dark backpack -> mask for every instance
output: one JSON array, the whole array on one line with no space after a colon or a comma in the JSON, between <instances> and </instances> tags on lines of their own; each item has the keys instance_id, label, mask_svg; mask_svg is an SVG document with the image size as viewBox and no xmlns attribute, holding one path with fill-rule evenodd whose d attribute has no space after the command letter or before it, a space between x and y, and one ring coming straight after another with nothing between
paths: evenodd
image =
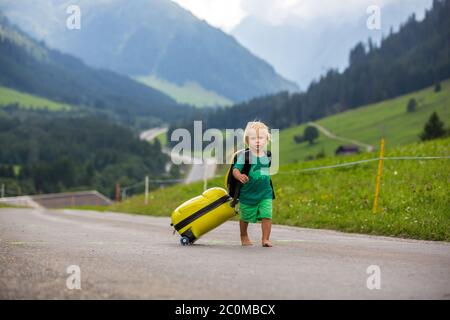
<instances>
[{"instance_id":1,"label":"dark backpack","mask_svg":"<svg viewBox=\"0 0 450 320\"><path fill-rule=\"evenodd\" d=\"M228 191L228 193L233 199L231 205L234 207L238 201L240 193L240 189L243 184L235 178L233 174L233 167L237 160L239 154L244 153L245 158L244 165L241 171L241 173L248 176L251 168L251 160L250 162L251 153L249 148L244 149L246 150L241 150L235 153L233 157L232 162L225 176L225 185ZM271 165L271 151L267 150L267 156L269 159L269 168ZM275 199L275 194L272 182L270 178L270 183L272 190L272 198Z\"/></svg>"}]
</instances>

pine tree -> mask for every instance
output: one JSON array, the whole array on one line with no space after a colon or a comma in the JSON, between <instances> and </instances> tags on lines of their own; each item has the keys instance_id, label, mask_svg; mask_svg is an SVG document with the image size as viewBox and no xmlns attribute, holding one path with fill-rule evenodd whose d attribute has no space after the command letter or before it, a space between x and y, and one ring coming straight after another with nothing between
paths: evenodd
<instances>
[{"instance_id":1,"label":"pine tree","mask_svg":"<svg viewBox=\"0 0 450 320\"><path fill-rule=\"evenodd\" d=\"M420 136L420 137L422 141L435 139L441 137L443 137L446 133L445 129L444 128L444 124L440 119L437 113L433 112L428 121L424 126L424 130Z\"/></svg>"}]
</instances>

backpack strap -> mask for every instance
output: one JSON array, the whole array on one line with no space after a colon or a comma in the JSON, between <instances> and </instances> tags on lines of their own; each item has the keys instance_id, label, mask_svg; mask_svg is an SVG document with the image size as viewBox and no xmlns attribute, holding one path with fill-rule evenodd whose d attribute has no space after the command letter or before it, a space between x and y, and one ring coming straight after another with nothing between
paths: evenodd
<instances>
[{"instance_id":1,"label":"backpack strap","mask_svg":"<svg viewBox=\"0 0 450 320\"><path fill-rule=\"evenodd\" d=\"M267 155L269 159L269 167L271 167L271 163L272 157L271 152L269 149L267 152ZM274 188L272 183L272 179L270 177L270 183L272 190L272 198L275 199L275 195Z\"/></svg>"},{"instance_id":2,"label":"backpack strap","mask_svg":"<svg viewBox=\"0 0 450 320\"><path fill-rule=\"evenodd\" d=\"M272 198L275 199L275 194L274 189L271 178L270 180L270 184L272 189Z\"/></svg>"},{"instance_id":3,"label":"backpack strap","mask_svg":"<svg viewBox=\"0 0 450 320\"><path fill-rule=\"evenodd\" d=\"M245 159L243 168L241 172L243 174L248 175L250 171L251 165L251 153L249 148L246 148L244 151L244 153Z\"/></svg>"},{"instance_id":4,"label":"backpack strap","mask_svg":"<svg viewBox=\"0 0 450 320\"><path fill-rule=\"evenodd\" d=\"M249 148L247 148L242 151L237 152L235 155L231 165L231 170L230 170L228 179L229 183L228 183L230 195L233 199L231 202L231 206L233 207L237 204L240 192L241 185L242 185L236 178L235 179L232 172L233 170L233 166L236 162L239 156L240 152L244 152L244 165L241 171L242 175L243 174L249 175L251 165L250 160L250 153L251 153Z\"/></svg>"}]
</instances>

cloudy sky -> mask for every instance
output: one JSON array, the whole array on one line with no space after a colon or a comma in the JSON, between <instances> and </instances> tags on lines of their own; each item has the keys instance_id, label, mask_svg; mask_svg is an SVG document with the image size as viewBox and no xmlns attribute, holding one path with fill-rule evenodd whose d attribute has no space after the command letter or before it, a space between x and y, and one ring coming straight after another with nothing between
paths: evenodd
<instances>
[{"instance_id":1,"label":"cloudy sky","mask_svg":"<svg viewBox=\"0 0 450 320\"><path fill-rule=\"evenodd\" d=\"M395 2L405 3L406 5L412 2L420 2L420 0L172 0L191 12L196 16L207 21L208 23L225 31L229 32L240 23L242 19L249 15L255 16L274 25L289 24L305 24L318 18L328 18L333 20L342 19L349 15L353 16L355 12L365 12L368 6L373 5L377 5L381 8L386 5ZM417 12L419 19L422 12Z\"/></svg>"}]
</instances>

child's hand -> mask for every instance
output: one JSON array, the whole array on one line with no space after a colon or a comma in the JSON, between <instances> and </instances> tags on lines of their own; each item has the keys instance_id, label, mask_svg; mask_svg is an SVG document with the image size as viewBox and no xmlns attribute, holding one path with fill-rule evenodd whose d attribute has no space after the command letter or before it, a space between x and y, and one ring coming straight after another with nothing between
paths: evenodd
<instances>
[{"instance_id":1,"label":"child's hand","mask_svg":"<svg viewBox=\"0 0 450 320\"><path fill-rule=\"evenodd\" d=\"M239 174L238 178L237 176L237 180L239 180L242 184L246 184L244 183L248 182L249 179L247 175L243 174Z\"/></svg>"},{"instance_id":2,"label":"child's hand","mask_svg":"<svg viewBox=\"0 0 450 320\"><path fill-rule=\"evenodd\" d=\"M233 171L233 176L239 181L243 184L245 184L249 179L247 175L243 174L241 174L239 170L235 168Z\"/></svg>"}]
</instances>

